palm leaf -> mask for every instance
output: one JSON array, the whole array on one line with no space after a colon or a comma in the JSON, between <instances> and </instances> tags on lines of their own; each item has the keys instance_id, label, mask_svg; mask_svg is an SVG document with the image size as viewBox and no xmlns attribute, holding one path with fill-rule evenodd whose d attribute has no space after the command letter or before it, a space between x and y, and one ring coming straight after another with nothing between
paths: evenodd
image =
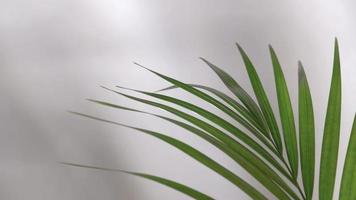
<instances>
[{"instance_id":1,"label":"palm leaf","mask_svg":"<svg viewBox=\"0 0 356 200\"><path fill-rule=\"evenodd\" d=\"M120 88L137 92L156 98L162 100L178 105L196 113L205 118L213 122L234 135L239 135L243 132L238 128L227 121L218 116L213 113L195 105L185 101L172 97L164 95L148 92L143 91L135 90L118 86L116 87ZM265 145L272 151L274 151L274 149L266 138L259 134L259 132L250 125L248 123L247 128L252 133ZM241 137L236 136L239 138Z\"/></svg>"},{"instance_id":2,"label":"palm leaf","mask_svg":"<svg viewBox=\"0 0 356 200\"><path fill-rule=\"evenodd\" d=\"M98 104L115 108L148 114L163 119L183 128L207 141L219 149L235 161L240 165L246 170L262 184L274 194L278 197L285 199L286 197L283 191L279 189L274 182L275 182L289 194L294 199L300 199L293 191L277 173L265 163L250 151L242 146L241 145L237 152L230 148L205 132L190 125L167 117L138 110L117 105L102 101L90 100L91 101ZM291 177L288 179L292 181Z\"/></svg>"},{"instance_id":3,"label":"palm leaf","mask_svg":"<svg viewBox=\"0 0 356 200\"><path fill-rule=\"evenodd\" d=\"M314 115L311 95L307 79L301 62L299 62L299 131L300 151L301 169L304 188L307 200L311 200L312 198L314 182L315 148L315 136L314 119Z\"/></svg>"},{"instance_id":4,"label":"palm leaf","mask_svg":"<svg viewBox=\"0 0 356 200\"><path fill-rule=\"evenodd\" d=\"M277 93L281 122L283 130L285 146L289 162L294 178L296 178L298 173L298 150L297 143L295 126L294 121L294 116L292 107L287 86L284 75L275 52L271 46L269 46L274 72L276 89Z\"/></svg>"},{"instance_id":5,"label":"palm leaf","mask_svg":"<svg viewBox=\"0 0 356 200\"><path fill-rule=\"evenodd\" d=\"M334 57L332 78L328 104L325 122L324 128L324 132L322 146L322 150L320 164L319 194L319 200L331 200L333 196L335 180L338 155L339 139L340 129L341 107L341 81L340 64L338 44L337 40L335 40Z\"/></svg>"},{"instance_id":6,"label":"palm leaf","mask_svg":"<svg viewBox=\"0 0 356 200\"><path fill-rule=\"evenodd\" d=\"M128 174L140 177L156 182L169 187L173 189L189 196L195 199L209 200L213 200L215 199L211 197L192 188L177 182L167 179L161 177L155 176L148 174L133 172L123 170L115 169L100 167L85 165L81 165L73 163L63 162L60 163L66 165L70 166L86 168L93 169L108 171L115 172L127 173Z\"/></svg>"},{"instance_id":7,"label":"palm leaf","mask_svg":"<svg viewBox=\"0 0 356 200\"><path fill-rule=\"evenodd\" d=\"M231 117L238 122L245 126L245 120L238 114L232 110L228 107L209 95L199 90L188 84L186 84L180 81L154 71L143 66L137 63L134 63L137 65L155 74L165 80L173 84L178 87L183 89L188 92L213 105Z\"/></svg>"},{"instance_id":8,"label":"palm leaf","mask_svg":"<svg viewBox=\"0 0 356 200\"><path fill-rule=\"evenodd\" d=\"M226 94L218 90L211 87L206 86L202 85L194 84L187 84L193 87L205 90L209 92L210 92L218 97L233 108L234 108L236 112L240 113L248 122L255 126L258 130L262 132L264 130L263 129L255 120L253 115L242 105L234 99L229 96ZM180 87L173 85L159 90L156 92L160 92L178 88Z\"/></svg>"},{"instance_id":9,"label":"palm leaf","mask_svg":"<svg viewBox=\"0 0 356 200\"><path fill-rule=\"evenodd\" d=\"M153 106L160 108L169 112L187 121L208 132L215 137L219 139L226 144L235 149L235 151L239 152L239 147L243 146L227 134L213 126L193 116L183 112L171 107L155 102L135 97L125 94L107 88L106 89L120 95L124 96L133 100ZM267 151L259 144L248 136L242 133L235 132L236 136L244 142L255 151L263 158L266 160L282 173L289 174L285 170L271 154Z\"/></svg>"},{"instance_id":10,"label":"palm leaf","mask_svg":"<svg viewBox=\"0 0 356 200\"><path fill-rule=\"evenodd\" d=\"M258 106L254 101L252 98L230 75L215 65L203 58L201 58L219 77L228 89L242 102L255 118L254 118L264 129L262 133L267 137L269 137L269 135L261 112Z\"/></svg>"},{"instance_id":11,"label":"palm leaf","mask_svg":"<svg viewBox=\"0 0 356 200\"><path fill-rule=\"evenodd\" d=\"M279 130L273 111L265 91L258 75L251 61L245 52L239 44L236 44L243 59L246 69L248 73L251 84L258 102L268 126L274 142L278 151L279 151L281 155L283 154L283 150L280 133Z\"/></svg>"},{"instance_id":12,"label":"palm leaf","mask_svg":"<svg viewBox=\"0 0 356 200\"><path fill-rule=\"evenodd\" d=\"M344 165L343 173L340 191L339 198L339 200L345 200L356 199L356 189L355 191L356 185L356 116L355 116L351 133Z\"/></svg>"},{"instance_id":13,"label":"palm leaf","mask_svg":"<svg viewBox=\"0 0 356 200\"><path fill-rule=\"evenodd\" d=\"M257 190L245 181L229 170L218 163L201 152L197 150L189 145L169 136L156 132L145 129L135 127L100 118L80 113L76 112L71 112L71 113L99 121L121 126L139 131L146 134L150 135L175 147L196 160L200 163L204 165L214 171L239 188L252 198L258 200L267 200L267 198Z\"/></svg>"},{"instance_id":14,"label":"palm leaf","mask_svg":"<svg viewBox=\"0 0 356 200\"><path fill-rule=\"evenodd\" d=\"M250 59L242 48L237 44L240 53L244 62L257 102L226 72L210 62L202 58L205 63L216 73L224 84L237 98L239 102L219 90L206 86L194 84L187 84L170 77L151 70L136 63L135 64L150 71L173 85L158 91L180 88L217 108L235 120L236 124L227 120L212 112L188 101L161 94L119 87L145 95L153 99L140 98L103 87L105 89L135 101L166 111L180 119L175 119L103 101L88 100L95 103L113 108L141 113L162 119L187 131L206 141L222 152L245 170L268 190L276 199L285 200L293 199L300 200L312 200L314 188L315 152L315 132L313 104L309 86L302 64L299 62L298 80L299 149L293 111L286 81L275 51L269 46L274 73L279 110L279 115L282 126L283 134L279 130L273 110L258 74ZM319 200L332 200L337 164L340 127L341 105L341 80L339 52L337 40L335 40L333 71L325 122L320 164L319 185ZM162 133L123 124L89 115L73 112L74 114L100 121L133 129L152 136L173 146L215 172L242 190L253 199L267 199L264 194L234 173L193 147L181 141ZM340 190L339 199L344 200L355 199L356 175L356 116L355 116L346 157ZM214 199L209 196L183 184L167 179L152 175L107 168L69 163L62 163L68 165L110 171L115 171L127 173L145 178L165 185L196 199ZM305 190L302 190L298 175L299 165L299 155L301 163L301 179ZM243 131L236 125L241 125L248 130ZM200 116L196 117L186 112L193 112ZM283 135L284 145L282 143L282 135ZM284 152L288 155L285 159Z\"/></svg>"}]
</instances>

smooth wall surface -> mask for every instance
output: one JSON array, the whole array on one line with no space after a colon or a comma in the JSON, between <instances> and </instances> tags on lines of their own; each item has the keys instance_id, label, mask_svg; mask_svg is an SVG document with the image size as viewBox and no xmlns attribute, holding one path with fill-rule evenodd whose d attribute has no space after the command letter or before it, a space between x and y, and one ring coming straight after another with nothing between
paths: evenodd
<instances>
[{"instance_id":1,"label":"smooth wall surface","mask_svg":"<svg viewBox=\"0 0 356 200\"><path fill-rule=\"evenodd\" d=\"M139 114L110 109L89 103L86 98L105 100L170 116L163 112L134 102L101 89L100 84L112 88L117 85L152 91L168 86L167 82L134 65L134 61L188 83L202 83L228 92L213 72L197 58L204 57L231 73L251 93L251 89L245 70L234 43L239 42L252 58L263 81L277 113L277 109L271 63L269 59L267 45L272 44L280 57L294 104L297 102L297 62L299 58L304 63L313 94L316 119L318 154L320 150L321 136L331 75L333 42L335 36L339 38L341 56L343 83L343 103L342 126L339 163L343 163L347 143L356 106L356 2L351 0L331 1L320 0L286 1L257 1L245 0L225 1L103 0L99 1L87 0L0 0L0 15L0 200L77 200L81 199L90 200L102 199L109 200L154 200L161 199L180 200L188 197L158 184L127 175L63 166L57 163L61 161L116 168L155 174L180 181L223 200L238 199L249 199L245 194L217 175L177 150L158 140L134 131L70 115L66 111L73 110L107 118L120 122L160 131L185 141L203 151L227 167L261 188L246 172L208 144L182 130L163 121ZM167 92L191 101L220 114L216 109L179 90ZM337 187L341 176L338 172ZM268 196L273 197L262 189Z\"/></svg>"}]
</instances>

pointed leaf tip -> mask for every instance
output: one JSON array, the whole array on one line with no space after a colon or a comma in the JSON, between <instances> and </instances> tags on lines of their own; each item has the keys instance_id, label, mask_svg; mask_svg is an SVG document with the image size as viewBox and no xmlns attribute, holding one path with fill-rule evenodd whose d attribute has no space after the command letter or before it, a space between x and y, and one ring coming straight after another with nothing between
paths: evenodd
<instances>
[{"instance_id":1,"label":"pointed leaf tip","mask_svg":"<svg viewBox=\"0 0 356 200\"><path fill-rule=\"evenodd\" d=\"M209 61L202 57L199 57L200 59L201 60L205 63L211 67L212 63L209 62Z\"/></svg>"},{"instance_id":2,"label":"pointed leaf tip","mask_svg":"<svg viewBox=\"0 0 356 200\"><path fill-rule=\"evenodd\" d=\"M110 90L108 87L104 86L101 85L100 87L107 90Z\"/></svg>"},{"instance_id":3,"label":"pointed leaf tip","mask_svg":"<svg viewBox=\"0 0 356 200\"><path fill-rule=\"evenodd\" d=\"M241 53L241 51L244 52L242 47L237 41L235 44L239 50Z\"/></svg>"},{"instance_id":4,"label":"pointed leaf tip","mask_svg":"<svg viewBox=\"0 0 356 200\"><path fill-rule=\"evenodd\" d=\"M301 61L298 61L298 73L299 77L298 75L299 80L304 80L306 77L305 71Z\"/></svg>"},{"instance_id":5,"label":"pointed leaf tip","mask_svg":"<svg viewBox=\"0 0 356 200\"><path fill-rule=\"evenodd\" d=\"M299 59L298 62L298 66L299 68L303 68L303 65L301 61Z\"/></svg>"},{"instance_id":6,"label":"pointed leaf tip","mask_svg":"<svg viewBox=\"0 0 356 200\"><path fill-rule=\"evenodd\" d=\"M127 88L122 86L116 85L115 87L122 89L127 89Z\"/></svg>"},{"instance_id":7,"label":"pointed leaf tip","mask_svg":"<svg viewBox=\"0 0 356 200\"><path fill-rule=\"evenodd\" d=\"M88 98L86 100L91 102L95 102L96 100Z\"/></svg>"},{"instance_id":8,"label":"pointed leaf tip","mask_svg":"<svg viewBox=\"0 0 356 200\"><path fill-rule=\"evenodd\" d=\"M142 68L155 73L154 71L136 62L134 62L132 63Z\"/></svg>"},{"instance_id":9,"label":"pointed leaf tip","mask_svg":"<svg viewBox=\"0 0 356 200\"><path fill-rule=\"evenodd\" d=\"M69 110L65 111L70 114L76 114L76 112Z\"/></svg>"},{"instance_id":10,"label":"pointed leaf tip","mask_svg":"<svg viewBox=\"0 0 356 200\"><path fill-rule=\"evenodd\" d=\"M274 51L274 50L271 44L268 44L268 47L270 51Z\"/></svg>"},{"instance_id":11,"label":"pointed leaf tip","mask_svg":"<svg viewBox=\"0 0 356 200\"><path fill-rule=\"evenodd\" d=\"M138 92L140 92L140 90L138 90L126 87L116 85L115 87L125 90L133 91Z\"/></svg>"}]
</instances>

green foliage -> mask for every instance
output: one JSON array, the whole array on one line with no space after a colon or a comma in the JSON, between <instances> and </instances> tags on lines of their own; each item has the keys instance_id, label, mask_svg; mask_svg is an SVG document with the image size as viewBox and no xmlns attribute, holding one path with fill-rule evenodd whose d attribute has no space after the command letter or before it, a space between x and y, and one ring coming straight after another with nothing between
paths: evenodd
<instances>
[{"instance_id":1,"label":"green foliage","mask_svg":"<svg viewBox=\"0 0 356 200\"><path fill-rule=\"evenodd\" d=\"M208 142L221 151L243 168L267 189L277 199L285 200L292 199L298 200L305 199L309 200L313 199L315 172L315 133L313 103L308 81L301 62L299 62L298 78L299 82L298 101L299 132L296 131L296 127L293 110L285 78L276 54L270 45L270 51L275 80L279 111L279 116L274 114L271 104L253 64L241 46L236 44L244 62L257 102L250 96L231 75L205 59L201 58L217 75L229 90L234 94L238 101L224 93L211 87L194 84L188 84L149 69L135 63L173 85L156 92L148 92L130 89L117 86L118 88L133 91L150 97L156 100L140 98L115 90L103 87L104 89L130 99L169 112L180 119L175 119L103 101L88 100L96 104L117 109L136 112L160 118L172 124L182 128ZM340 129L341 107L341 78L339 52L337 40L335 40L333 71L325 123L320 164L319 189L319 200L331 200L333 196L337 164ZM193 147L166 134L127 125L105 119L76 112L70 112L77 115L99 121L130 128L152 136L175 147L198 162L214 171L243 191L253 199L262 200L267 199L266 195L231 171ZM340 200L346 200L356 199L356 117L355 117L345 162L340 191ZM64 165L127 173L160 183L185 194L195 199L215 199L190 187L174 181L151 175L114 169L63 162ZM163 91L180 88L189 93L214 106L232 118L235 122L230 122L215 114L199 106L175 97L159 94ZM200 119L182 110L190 110L206 120ZM278 117L281 121L282 131L278 128L277 121ZM242 131L237 125L244 127L247 131ZM175 105L175 107L154 100ZM301 176L302 183L297 180ZM301 174L297 173L301 168ZM286 157L282 152L286 152Z\"/></svg>"},{"instance_id":2,"label":"green foliage","mask_svg":"<svg viewBox=\"0 0 356 200\"><path fill-rule=\"evenodd\" d=\"M305 72L301 62L299 62L299 96L298 100L299 108L299 127L300 155L302 176L305 194L308 200L312 198L313 192L314 180L315 158L315 137L314 118L314 114L313 109L312 100L309 87Z\"/></svg>"},{"instance_id":3,"label":"green foliage","mask_svg":"<svg viewBox=\"0 0 356 200\"><path fill-rule=\"evenodd\" d=\"M324 128L324 133L323 137L322 150L320 164L320 172L319 191L319 195L320 199L327 200L332 200L333 196L337 163L338 155L339 139L340 129L341 107L341 82L340 65L338 45L337 40L335 41L334 60L332 78L328 104Z\"/></svg>"}]
</instances>

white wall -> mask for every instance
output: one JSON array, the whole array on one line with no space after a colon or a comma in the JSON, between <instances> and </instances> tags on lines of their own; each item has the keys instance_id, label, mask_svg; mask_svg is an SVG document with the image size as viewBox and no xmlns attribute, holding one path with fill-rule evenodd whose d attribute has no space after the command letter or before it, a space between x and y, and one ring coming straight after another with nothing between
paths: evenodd
<instances>
[{"instance_id":1,"label":"white wall","mask_svg":"<svg viewBox=\"0 0 356 200\"><path fill-rule=\"evenodd\" d=\"M307 0L303 1L255 1L245 0L225 1L103 0L99 1L81 0L1 0L0 17L0 198L8 200L64 199L69 200L121 199L126 200L189 199L185 196L152 182L125 175L61 166L56 162L64 161L118 168L155 174L178 180L210 194L218 199L249 199L246 195L212 172L177 150L157 140L130 130L80 118L66 113L68 109L105 117L129 124L166 132L197 147L256 185L254 180L231 161L204 142L182 130L156 119L123 111L118 111L90 104L84 100L90 98L102 99L147 110L153 109L101 90L98 85L112 86L119 85L152 91L167 86L166 82L133 65L131 61L136 61L161 72L187 82L206 84L227 91L218 79L197 57L202 56L219 65L232 74L251 92L250 86L240 58L233 43L240 42L255 62L277 111L272 71L266 44L272 43L279 55L291 92L294 105L297 97L297 60L301 59L305 66L313 94L316 113L318 148L320 144L331 73L333 42L335 35L340 40L343 83L343 107L340 152L340 163L342 163L354 113L356 109L356 78L356 3L350 0L338 1ZM200 102L183 92L170 92L195 102ZM201 102L205 108L212 107Z\"/></svg>"}]
</instances>

